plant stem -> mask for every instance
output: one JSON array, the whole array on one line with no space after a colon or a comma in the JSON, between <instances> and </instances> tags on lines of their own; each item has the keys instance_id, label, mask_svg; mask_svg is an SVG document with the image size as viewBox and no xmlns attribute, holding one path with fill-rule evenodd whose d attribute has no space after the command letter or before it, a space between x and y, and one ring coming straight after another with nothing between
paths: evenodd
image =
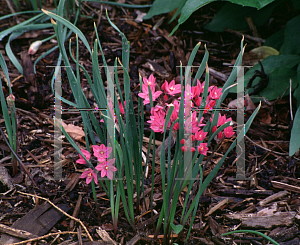
<instances>
[{"instance_id":1,"label":"plant stem","mask_svg":"<svg viewBox=\"0 0 300 245\"><path fill-rule=\"evenodd\" d=\"M98 206L96 193L94 180L91 181L91 182L93 194L93 197L95 202L96 210L99 220L101 220L101 216L100 211Z\"/></svg>"}]
</instances>

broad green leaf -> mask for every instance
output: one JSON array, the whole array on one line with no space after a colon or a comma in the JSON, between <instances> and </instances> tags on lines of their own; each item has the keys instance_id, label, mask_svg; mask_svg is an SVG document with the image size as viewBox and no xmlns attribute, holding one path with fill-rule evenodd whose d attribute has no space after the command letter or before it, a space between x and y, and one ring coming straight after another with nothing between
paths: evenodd
<instances>
[{"instance_id":1,"label":"broad green leaf","mask_svg":"<svg viewBox=\"0 0 300 245\"><path fill-rule=\"evenodd\" d=\"M278 1L271 4L260 10L252 7L244 7L240 5L229 3L225 4L216 15L212 21L205 26L205 29L215 32L221 32L225 29L241 30L250 29L246 21L245 17L248 16L252 17L253 21L256 26L259 26L263 24L268 20L271 15L273 10L281 1Z\"/></svg>"},{"instance_id":2,"label":"broad green leaf","mask_svg":"<svg viewBox=\"0 0 300 245\"><path fill-rule=\"evenodd\" d=\"M227 0L235 4L239 4L239 5L251 7L259 9L258 10L264 7L275 0Z\"/></svg>"},{"instance_id":3,"label":"broad green leaf","mask_svg":"<svg viewBox=\"0 0 300 245\"><path fill-rule=\"evenodd\" d=\"M283 96L283 95L287 95L289 94L290 80L291 78L293 80L293 84L295 87L298 83L297 76L297 71L292 69L289 69L284 67L280 67L280 68L272 70L272 71L269 75L269 79L268 86L258 94L268 100L274 100Z\"/></svg>"},{"instance_id":4,"label":"broad green leaf","mask_svg":"<svg viewBox=\"0 0 300 245\"><path fill-rule=\"evenodd\" d=\"M300 1L298 0L291 0L295 9L300 9Z\"/></svg>"},{"instance_id":5,"label":"broad green leaf","mask_svg":"<svg viewBox=\"0 0 300 245\"><path fill-rule=\"evenodd\" d=\"M265 72L268 76L272 70L277 69L283 67L290 69L294 67L299 63L300 63L300 56L296 55L278 55L276 56L270 56L261 62L263 66ZM246 73L245 78L245 86L246 86L251 78L254 74L256 69L257 70L261 70L260 66L261 65L257 64L253 67ZM255 79L253 82L252 86L256 84L259 79Z\"/></svg>"},{"instance_id":6,"label":"broad green leaf","mask_svg":"<svg viewBox=\"0 0 300 245\"><path fill-rule=\"evenodd\" d=\"M217 0L188 0L185 4L181 11L181 14L179 19L178 22L177 26L174 28L170 34L171 35L178 29L179 25L180 25L186 21L190 16L193 12L202 7L208 4L209 3L216 1Z\"/></svg>"},{"instance_id":7,"label":"broad green leaf","mask_svg":"<svg viewBox=\"0 0 300 245\"><path fill-rule=\"evenodd\" d=\"M186 0L156 0L152 5L146 16L143 17L143 19L149 19L156 15L172 12L175 9L181 6L182 4L182 2L186 2Z\"/></svg>"},{"instance_id":8,"label":"broad green leaf","mask_svg":"<svg viewBox=\"0 0 300 245\"><path fill-rule=\"evenodd\" d=\"M284 33L284 42L280 50L280 53L283 54L300 54L300 46L298 41L300 40L300 15L298 15L288 22L287 22Z\"/></svg>"},{"instance_id":9,"label":"broad green leaf","mask_svg":"<svg viewBox=\"0 0 300 245\"><path fill-rule=\"evenodd\" d=\"M298 107L293 123L293 127L291 133L290 143L289 150L289 156L293 156L298 149L299 151L300 145L300 140L299 142L300 134L300 107Z\"/></svg>"},{"instance_id":10,"label":"broad green leaf","mask_svg":"<svg viewBox=\"0 0 300 245\"><path fill-rule=\"evenodd\" d=\"M276 50L280 50L280 49L284 42L284 36L285 28L282 29L270 36L265 40L264 46L269 46L275 48Z\"/></svg>"}]
</instances>

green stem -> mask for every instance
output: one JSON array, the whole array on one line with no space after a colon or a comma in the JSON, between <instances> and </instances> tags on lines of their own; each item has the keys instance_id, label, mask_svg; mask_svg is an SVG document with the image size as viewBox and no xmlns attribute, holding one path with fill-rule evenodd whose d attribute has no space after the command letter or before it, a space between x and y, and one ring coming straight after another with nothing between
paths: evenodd
<instances>
[{"instance_id":1,"label":"green stem","mask_svg":"<svg viewBox=\"0 0 300 245\"><path fill-rule=\"evenodd\" d=\"M220 235L223 236L229 235L235 233L251 233L259 235L263 237L269 241L273 244L275 245L279 245L279 243L278 243L268 236L260 232L251 230L234 230L236 231L231 231Z\"/></svg>"},{"instance_id":2,"label":"green stem","mask_svg":"<svg viewBox=\"0 0 300 245\"><path fill-rule=\"evenodd\" d=\"M97 215L98 215L99 221L101 218L101 216L100 211L98 206L96 193L94 180L92 180L91 183L93 193L93 197L95 202Z\"/></svg>"}]
</instances>

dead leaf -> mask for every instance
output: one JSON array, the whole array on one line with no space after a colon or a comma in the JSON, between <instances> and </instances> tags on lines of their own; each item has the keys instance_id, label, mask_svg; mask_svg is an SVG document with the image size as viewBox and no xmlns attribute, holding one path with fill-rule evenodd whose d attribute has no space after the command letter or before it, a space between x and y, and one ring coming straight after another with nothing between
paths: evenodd
<instances>
[{"instance_id":1,"label":"dead leaf","mask_svg":"<svg viewBox=\"0 0 300 245\"><path fill-rule=\"evenodd\" d=\"M72 124L66 124L63 122L62 121L62 125L68 134L77 141L84 143L85 143L85 134L82 128L78 126L76 126Z\"/></svg>"}]
</instances>

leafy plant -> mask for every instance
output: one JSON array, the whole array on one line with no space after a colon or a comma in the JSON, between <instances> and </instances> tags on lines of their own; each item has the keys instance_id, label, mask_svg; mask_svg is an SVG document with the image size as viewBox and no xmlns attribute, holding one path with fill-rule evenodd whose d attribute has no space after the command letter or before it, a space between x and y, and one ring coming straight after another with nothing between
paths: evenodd
<instances>
[{"instance_id":1,"label":"leafy plant","mask_svg":"<svg viewBox=\"0 0 300 245\"><path fill-rule=\"evenodd\" d=\"M152 6L147 14L143 19L148 19L156 15L171 12L176 9L177 10L170 21L171 23L180 13L177 26L172 30L171 35L177 30L179 26L187 20L193 12L202 7L210 3L218 1L216 0L178 0L174 1L168 0L155 0ZM253 1L245 0L228 0L229 2L240 5L244 7L252 7L250 8L243 8L246 13L255 9L259 10L263 8L276 0L257 0ZM234 11L234 15L230 15L230 18L236 18L236 14L241 12ZM221 17L222 21L227 19ZM224 11L225 13L225 8Z\"/></svg>"},{"instance_id":2,"label":"leafy plant","mask_svg":"<svg viewBox=\"0 0 300 245\"><path fill-rule=\"evenodd\" d=\"M133 101L130 90L130 81L128 72L130 46L124 34L107 18L110 23L119 33L122 39L122 62L116 60L112 71L108 67L103 54L96 28L96 39L92 50L83 34L78 28L62 17L62 7L65 1L61 1L58 10L58 15L45 10L44 13L51 17L56 34L62 58L65 62L68 79L75 98L75 103L66 100L62 100L72 107L80 109L91 109L81 89L79 71L79 67L83 70L99 108L106 108L107 113L99 112L102 126L93 113L89 110L80 110L86 135L86 150L80 149L64 129L62 131L66 137L81 156L77 163L86 163L89 168L82 175L92 186L96 206L95 183L100 183L110 200L114 227L116 233L120 200L122 200L126 218L131 226L135 229L135 213L138 209L143 188L145 169L142 164L142 149L144 129L144 113L143 104L151 103L151 126L152 130L146 160L146 165L149 161L149 154L151 147L155 145L155 132L163 132L163 141L160 154L160 162L162 179L163 201L163 206L157 222L156 231L156 236L163 224L165 242L167 242L172 231L182 234L183 228L191 216L190 228L186 240L188 239L195 217L201 195L217 173L229 153L243 137L244 132L238 135L223 157L207 177L203 180L201 163L207 153L207 148L215 137L223 138L223 133L231 137L233 133L230 122L213 110L214 106L219 107L233 84L237 75L235 67L222 90L215 87L209 87L209 77L207 64L208 56L207 50L192 84L188 85L190 77L189 71L200 44L195 47L191 55L184 79L181 67L181 83L179 87L172 83L165 83L163 89L168 96L172 96L176 93L180 93L181 99L176 109L174 103L167 108L162 106L154 106L154 102L162 92L155 92L154 78L140 78L141 91L139 95L137 119L134 112ZM90 143L95 147L96 143L95 132L103 145L111 145L117 171L115 177L118 179L100 179L99 172L102 168L95 167L91 162ZM186 149L194 149L187 142L186 131L188 120L183 116L191 114L190 119L197 124L201 122L203 113L212 110L211 118L204 127L195 134L197 152L192 151L188 155ZM94 82L83 66L78 63L78 37L92 56ZM76 57L74 58L70 49L71 58L76 65L76 75L72 70L64 45L66 39L67 27L76 34ZM181 216L180 225L174 225L174 221L179 195L185 187L188 188ZM191 113L184 104L187 101L191 102L191 88L196 93L196 86L199 90L197 101L200 110ZM108 84L106 96L103 81L99 70L98 57L98 46L101 51ZM123 68L124 94L123 98L117 73L117 63ZM109 127L116 124L119 130L119 140L113 141L113 132L109 132ZM171 139L174 131L176 139L175 154L171 160ZM258 107L244 127L246 133L259 108ZM197 81L206 69L206 82L199 86ZM241 50L235 65L240 66L244 48L241 42ZM165 146L167 142L169 151L166 157ZM151 169L154 171L155 163L154 156ZM174 110L177 110L177 115L171 119ZM207 143L202 143L208 132ZM152 184L151 197L151 204L153 199L153 186ZM124 110L124 120L120 112ZM154 172L152 173L152 181L154 181ZM153 147L153 156L155 155L155 148ZM168 168L164 167L167 161ZM136 200L133 199L136 192ZM186 161L190 164L185 166ZM114 118L114 107L116 114ZM173 131L176 126L177 130Z\"/></svg>"}]
</instances>

